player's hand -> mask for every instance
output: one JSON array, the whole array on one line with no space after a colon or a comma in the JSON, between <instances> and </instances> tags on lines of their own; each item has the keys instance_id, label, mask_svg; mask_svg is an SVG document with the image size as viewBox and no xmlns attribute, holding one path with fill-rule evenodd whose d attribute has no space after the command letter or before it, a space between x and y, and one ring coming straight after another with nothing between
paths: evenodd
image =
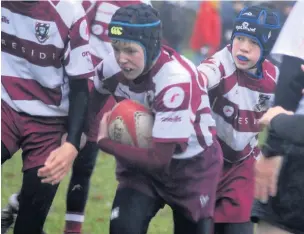
<instances>
[{"instance_id":1,"label":"player's hand","mask_svg":"<svg viewBox=\"0 0 304 234\"><path fill-rule=\"evenodd\" d=\"M87 142L87 137L85 133L82 133L80 143L80 147L79 145L80 150L82 150L86 144ZM66 142L67 134L66 132L65 135L64 133L61 139L61 145L65 143Z\"/></svg>"},{"instance_id":2,"label":"player's hand","mask_svg":"<svg viewBox=\"0 0 304 234\"><path fill-rule=\"evenodd\" d=\"M269 109L268 110L262 117L259 121L259 124L263 126L268 126L273 118L278 115L281 114L293 115L294 113L295 112L285 110L285 109L280 106L276 106Z\"/></svg>"},{"instance_id":3,"label":"player's hand","mask_svg":"<svg viewBox=\"0 0 304 234\"><path fill-rule=\"evenodd\" d=\"M54 185L55 184L59 183L70 170L76 157L78 153L77 149L70 143L69 142L65 142L65 143L56 149L51 152L45 163L43 167L38 170L38 176L43 178L41 183L49 183Z\"/></svg>"},{"instance_id":4,"label":"player's hand","mask_svg":"<svg viewBox=\"0 0 304 234\"><path fill-rule=\"evenodd\" d=\"M109 118L111 114L111 111L109 111L104 114L99 126L98 137L97 136L97 141L98 143L101 139L109 137L108 136L108 126Z\"/></svg>"},{"instance_id":5,"label":"player's hand","mask_svg":"<svg viewBox=\"0 0 304 234\"><path fill-rule=\"evenodd\" d=\"M263 203L267 203L269 196L275 196L277 192L277 189L278 179L282 165L283 161L283 157L281 156L276 156L268 158L267 158L262 155L261 154L255 164L255 198L262 202Z\"/></svg>"}]
</instances>

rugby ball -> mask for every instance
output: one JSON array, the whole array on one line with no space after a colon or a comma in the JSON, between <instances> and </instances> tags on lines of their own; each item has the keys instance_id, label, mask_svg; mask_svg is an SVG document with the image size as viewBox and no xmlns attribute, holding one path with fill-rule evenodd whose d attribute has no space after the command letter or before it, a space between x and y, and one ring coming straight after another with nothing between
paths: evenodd
<instances>
[{"instance_id":1,"label":"rugby ball","mask_svg":"<svg viewBox=\"0 0 304 234\"><path fill-rule=\"evenodd\" d=\"M108 120L108 134L110 139L119 143L124 144L135 146L141 148L149 148L151 144L152 136L152 131L154 120L153 116L150 110L143 105L135 101L129 99L125 99L114 106Z\"/></svg>"}]
</instances>

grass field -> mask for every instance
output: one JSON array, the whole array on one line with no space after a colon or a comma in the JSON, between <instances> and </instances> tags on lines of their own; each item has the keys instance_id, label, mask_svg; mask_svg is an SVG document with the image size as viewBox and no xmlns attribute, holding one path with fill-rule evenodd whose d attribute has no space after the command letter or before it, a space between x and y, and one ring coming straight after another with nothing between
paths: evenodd
<instances>
[{"instance_id":1,"label":"grass field","mask_svg":"<svg viewBox=\"0 0 304 234\"><path fill-rule=\"evenodd\" d=\"M114 177L114 158L110 156L100 153L98 160L91 182L91 187L89 199L86 209L86 214L83 234L108 234L109 218L111 206L117 183ZM18 152L14 157L3 165L1 174L2 178L1 201L1 206L6 206L9 196L19 190L22 178L21 167L21 156ZM50 211L45 227L46 234L58 234L63 233L65 212L66 189L70 178L66 178L61 184L58 191ZM172 223L172 217L170 208L167 207L158 213L157 217L155 217L150 225L148 234L163 234L172 233L173 228ZM8 233L12 234L13 232Z\"/></svg>"}]
</instances>

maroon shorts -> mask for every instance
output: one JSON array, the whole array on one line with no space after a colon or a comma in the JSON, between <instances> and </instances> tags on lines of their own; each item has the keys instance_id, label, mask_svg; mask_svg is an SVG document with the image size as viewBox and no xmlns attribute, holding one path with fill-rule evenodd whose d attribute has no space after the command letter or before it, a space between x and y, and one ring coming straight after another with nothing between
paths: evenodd
<instances>
[{"instance_id":1,"label":"maroon shorts","mask_svg":"<svg viewBox=\"0 0 304 234\"><path fill-rule=\"evenodd\" d=\"M217 194L217 198L215 212L215 223L241 223L250 221L251 210L254 198L254 170L253 170L255 159L252 155L246 159L238 163L233 163L233 164L225 162L224 167L220 181L218 185Z\"/></svg>"},{"instance_id":2,"label":"maroon shorts","mask_svg":"<svg viewBox=\"0 0 304 234\"><path fill-rule=\"evenodd\" d=\"M108 112L109 111L113 108L116 103L115 99L111 96L106 100L106 102L103 107L100 105L103 101L104 96L100 94L94 89L91 92L90 104L88 114L87 129L86 134L88 138L88 141L95 142L97 141L98 132L99 128L99 125L104 113Z\"/></svg>"},{"instance_id":3,"label":"maroon shorts","mask_svg":"<svg viewBox=\"0 0 304 234\"><path fill-rule=\"evenodd\" d=\"M21 148L22 149L23 169L24 170L43 165L51 152L52 151L61 145L61 137L64 132L65 134L65 125L66 117L36 117L14 111L12 108L3 101L1 101L1 140L9 151L11 156Z\"/></svg>"},{"instance_id":4,"label":"maroon shorts","mask_svg":"<svg viewBox=\"0 0 304 234\"><path fill-rule=\"evenodd\" d=\"M190 219L195 222L203 218L213 217L214 213L215 200L216 196L216 189L221 171L222 167L223 159L221 148L218 142L215 142L212 146L208 147L203 154L187 159L173 159L168 167L165 171L147 174L143 174L133 168L133 169L125 167L122 163L117 162L117 167L116 172L119 183L119 187L129 187L137 190L157 199L160 199L173 208L183 214Z\"/></svg>"}]
</instances>

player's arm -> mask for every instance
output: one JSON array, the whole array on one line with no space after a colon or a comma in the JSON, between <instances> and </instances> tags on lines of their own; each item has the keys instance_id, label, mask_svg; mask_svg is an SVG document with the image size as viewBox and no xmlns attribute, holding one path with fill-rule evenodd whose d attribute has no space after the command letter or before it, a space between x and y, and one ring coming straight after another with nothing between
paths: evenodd
<instances>
[{"instance_id":1,"label":"player's arm","mask_svg":"<svg viewBox=\"0 0 304 234\"><path fill-rule=\"evenodd\" d=\"M270 128L273 132L275 134L281 138L295 144L300 144L304 145L304 115L293 115L279 114L271 120L270 124Z\"/></svg>"},{"instance_id":2,"label":"player's arm","mask_svg":"<svg viewBox=\"0 0 304 234\"><path fill-rule=\"evenodd\" d=\"M301 65L304 61L298 58L285 55L284 54L282 63L280 67L280 73L277 84L275 94L275 99L274 106L282 106L284 109L294 111L297 109L299 101L302 97L302 90L304 87L303 71L301 71Z\"/></svg>"},{"instance_id":3,"label":"player's arm","mask_svg":"<svg viewBox=\"0 0 304 234\"><path fill-rule=\"evenodd\" d=\"M118 82L116 78L116 76L121 70L115 58L114 53L110 53L107 57L102 60L95 68L94 87L94 88L96 92L93 92L92 102L95 104L97 101L99 104L99 108L102 109L108 97L112 95L116 100L114 93L113 92L115 89Z\"/></svg>"},{"instance_id":4,"label":"player's arm","mask_svg":"<svg viewBox=\"0 0 304 234\"><path fill-rule=\"evenodd\" d=\"M170 162L174 153L180 153L185 150L190 133L191 126L189 109L190 95L190 83L182 83L184 84L171 85L164 88L160 88L157 92L154 103L154 109L156 110L155 119L152 132L153 137L152 140L152 147L149 149L143 149L127 145L123 145L106 138L104 138L98 141L99 148L104 151L115 156L119 160L134 166L146 169L160 169L166 167ZM169 121L175 118L179 118L175 122Z\"/></svg>"},{"instance_id":5,"label":"player's arm","mask_svg":"<svg viewBox=\"0 0 304 234\"><path fill-rule=\"evenodd\" d=\"M304 155L304 146L302 145L296 145L292 143L288 142L284 142L283 145L283 151L279 154L284 155L296 155L296 156L300 155Z\"/></svg>"},{"instance_id":6,"label":"player's arm","mask_svg":"<svg viewBox=\"0 0 304 234\"><path fill-rule=\"evenodd\" d=\"M82 0L82 5L86 15L89 27L89 28L91 27L96 15L97 11L97 2L93 1L88 1L84 0L83 2Z\"/></svg>"},{"instance_id":7,"label":"player's arm","mask_svg":"<svg viewBox=\"0 0 304 234\"><path fill-rule=\"evenodd\" d=\"M89 36L88 32L87 23L84 11L80 3L74 3L69 6L67 1L67 6L71 7L70 11L74 18L69 31L69 40L66 45L63 61L65 70L65 74L69 79L70 87L69 100L68 127L67 132L68 134L66 142L56 149L51 152L45 163L45 166L38 171L38 177L44 177L41 182L55 184L63 179L70 169L79 151L82 132L83 132L89 94L87 84L89 77L94 76L94 72L88 45Z\"/></svg>"},{"instance_id":8,"label":"player's arm","mask_svg":"<svg viewBox=\"0 0 304 234\"><path fill-rule=\"evenodd\" d=\"M263 155L269 155L273 156L280 155L303 155L304 153L304 144L297 144L293 141L287 140L284 139L279 137L273 130L270 130L268 134L268 139L267 144L263 144L262 151Z\"/></svg>"},{"instance_id":9,"label":"player's arm","mask_svg":"<svg viewBox=\"0 0 304 234\"><path fill-rule=\"evenodd\" d=\"M275 94L275 99L274 106L281 106L287 110L295 111L302 96L302 90L304 86L303 72L301 70L301 64L304 62L301 59L293 57L288 56L284 56L283 61L281 65L280 73L277 84ZM265 157L269 157L278 155L277 149L281 147L283 140L279 138L276 134L272 134L270 132L263 147L262 146L262 151Z\"/></svg>"},{"instance_id":10,"label":"player's arm","mask_svg":"<svg viewBox=\"0 0 304 234\"><path fill-rule=\"evenodd\" d=\"M81 12L82 17L77 18L71 28L70 33L70 39L65 56L66 65L65 70L69 78L70 89L69 98L69 109L67 131L68 135L66 141L72 144L79 152L80 141L82 133L84 129L84 124L87 112L88 103L89 99L88 78L94 76L93 63L92 65L91 57L89 51L89 43L88 45L89 38L87 22L87 18L85 17L83 12Z\"/></svg>"},{"instance_id":11,"label":"player's arm","mask_svg":"<svg viewBox=\"0 0 304 234\"><path fill-rule=\"evenodd\" d=\"M81 136L83 131L87 110L88 102L89 98L88 83L87 79L79 79L75 80L70 81L69 105L69 109L67 129L67 137L66 141L70 143L79 151L80 143Z\"/></svg>"},{"instance_id":12,"label":"player's arm","mask_svg":"<svg viewBox=\"0 0 304 234\"><path fill-rule=\"evenodd\" d=\"M304 115L286 115L282 114L273 118L273 119L270 124L271 133L281 137L284 141L282 145L282 152L279 152L280 154L285 155L304 155ZM288 131L285 130L288 129Z\"/></svg>"},{"instance_id":13,"label":"player's arm","mask_svg":"<svg viewBox=\"0 0 304 234\"><path fill-rule=\"evenodd\" d=\"M105 152L115 156L118 160L127 164L134 167L138 167L147 170L151 170L160 169L168 165L171 159L176 147L176 143L165 143L155 142L153 139L152 145L150 149L144 149L132 146L126 145L121 144L111 140L108 138L104 138L99 140L98 144L99 148Z\"/></svg>"},{"instance_id":14,"label":"player's arm","mask_svg":"<svg viewBox=\"0 0 304 234\"><path fill-rule=\"evenodd\" d=\"M218 86L221 80L221 79L224 75L224 68L219 59L214 54L214 57L212 57L203 61L197 68L204 80L204 83L207 84L208 91L209 90L213 89Z\"/></svg>"},{"instance_id":15,"label":"player's arm","mask_svg":"<svg viewBox=\"0 0 304 234\"><path fill-rule=\"evenodd\" d=\"M270 155L277 155L282 154L280 155L291 154L298 154L304 150L304 115L295 115L279 114L271 120L270 125L268 136L268 140L262 149L263 154Z\"/></svg>"}]
</instances>

